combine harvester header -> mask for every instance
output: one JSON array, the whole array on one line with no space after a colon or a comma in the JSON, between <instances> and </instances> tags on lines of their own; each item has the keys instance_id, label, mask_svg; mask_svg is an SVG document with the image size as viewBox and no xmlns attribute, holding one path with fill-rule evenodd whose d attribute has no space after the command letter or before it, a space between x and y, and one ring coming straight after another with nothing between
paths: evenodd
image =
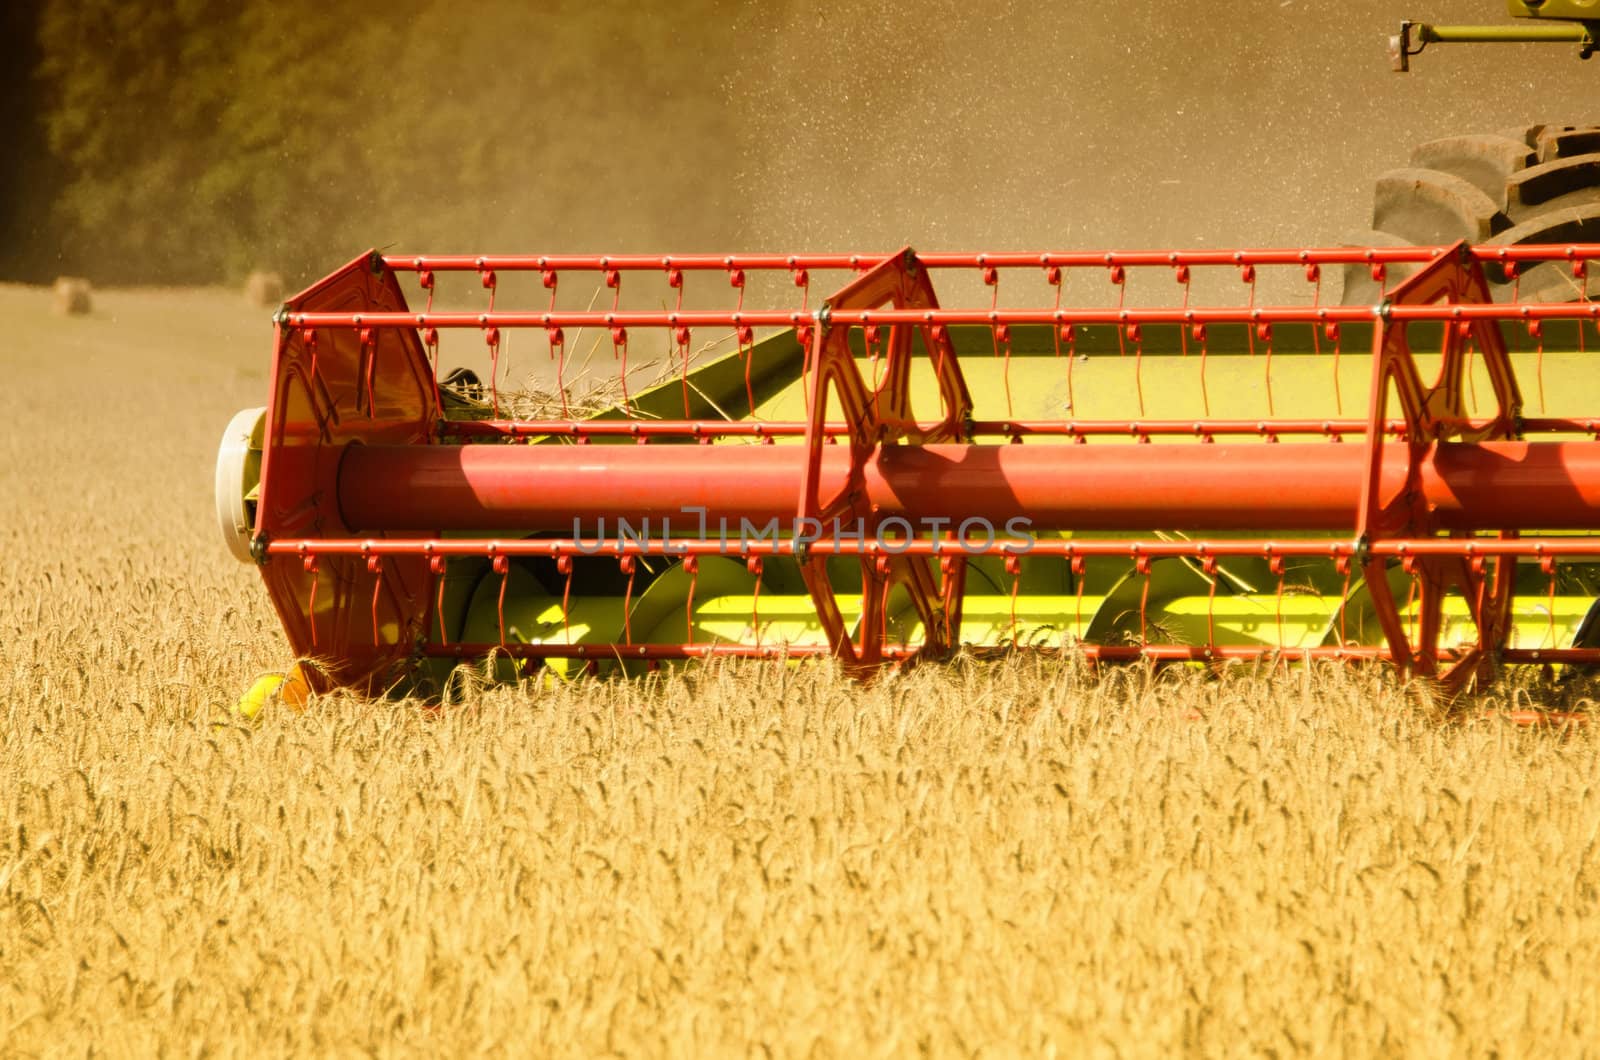
<instances>
[{"instance_id":1,"label":"combine harvester header","mask_svg":"<svg viewBox=\"0 0 1600 1060\"><path fill-rule=\"evenodd\" d=\"M1490 678L1498 665L1600 663L1600 373L1591 362L1600 309L1585 293L1600 245L1456 246L1064 253L666 256L363 256L290 300L278 314L269 403L230 424L218 468L218 514L235 553L257 564L310 686L438 694L457 664L495 655L497 674L632 672L675 659L836 655L853 672L957 651L1074 650L1091 660L1223 665L1243 660L1384 659L1453 691ZM1573 278L1576 302L1523 302L1519 282L1532 269ZM435 292L455 272L478 292L470 310L434 308ZM1380 292L1370 305L1327 300L1325 280L1344 272L1348 289ZM445 360L487 363L486 379L439 375ZM592 353L608 372L606 387L573 366Z\"/></svg>"}]
</instances>

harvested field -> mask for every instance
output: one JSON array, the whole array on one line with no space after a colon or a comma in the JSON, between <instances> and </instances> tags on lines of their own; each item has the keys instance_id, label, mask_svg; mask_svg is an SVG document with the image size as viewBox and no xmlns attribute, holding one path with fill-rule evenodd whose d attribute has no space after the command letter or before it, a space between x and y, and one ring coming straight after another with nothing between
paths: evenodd
<instances>
[{"instance_id":1,"label":"harvested field","mask_svg":"<svg viewBox=\"0 0 1600 1060\"><path fill-rule=\"evenodd\" d=\"M1591 729L1527 731L1498 722L1441 723L1379 670L1238 676L1223 682L1132 669L1095 682L1068 662L927 668L860 690L827 668L711 667L639 682L488 690L445 712L332 698L246 726L225 721L226 709L257 673L284 665L282 638L254 572L231 562L214 536L209 484L215 435L234 408L261 400L268 325L232 291L97 291L91 317L54 317L46 289L0 287L7 386L0 401L0 1021L6 1053L469 1052L882 1055L912 1053L1167 1055L1176 1052L1580 1055L1600 1038L1600 738ZM1486 707L1549 691L1502 690Z\"/></svg>"}]
</instances>

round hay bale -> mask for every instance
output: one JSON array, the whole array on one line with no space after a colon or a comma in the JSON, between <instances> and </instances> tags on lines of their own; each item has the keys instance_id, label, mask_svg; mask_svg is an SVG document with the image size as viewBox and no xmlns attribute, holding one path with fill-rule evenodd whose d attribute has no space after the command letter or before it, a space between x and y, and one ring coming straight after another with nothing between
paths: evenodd
<instances>
[{"instance_id":1,"label":"round hay bale","mask_svg":"<svg viewBox=\"0 0 1600 1060\"><path fill-rule=\"evenodd\" d=\"M58 277L55 281L53 289L53 311L59 315L68 316L88 315L92 308L91 287L88 280L75 277Z\"/></svg>"},{"instance_id":2,"label":"round hay bale","mask_svg":"<svg viewBox=\"0 0 1600 1060\"><path fill-rule=\"evenodd\" d=\"M257 270L250 273L245 284L245 295L250 304L258 308L274 308L281 304L284 296L284 284L281 275L275 272Z\"/></svg>"}]
</instances>

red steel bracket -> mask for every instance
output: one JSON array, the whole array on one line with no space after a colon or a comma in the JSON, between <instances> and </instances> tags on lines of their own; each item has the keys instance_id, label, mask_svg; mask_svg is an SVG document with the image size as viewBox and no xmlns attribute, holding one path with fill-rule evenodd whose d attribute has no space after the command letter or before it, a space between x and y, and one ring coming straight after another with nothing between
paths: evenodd
<instances>
[{"instance_id":1,"label":"red steel bracket","mask_svg":"<svg viewBox=\"0 0 1600 1060\"><path fill-rule=\"evenodd\" d=\"M301 669L319 692L340 685L377 694L401 674L428 626L434 576L426 555L324 555L311 562L269 558L264 545L275 538L348 538L338 505L337 470L348 445L424 445L431 440L435 410L433 375L415 329L362 328L361 313L406 311L406 301L392 272L375 252L359 258L287 303L288 312L336 311L355 314L352 327L300 328L278 318L259 497L256 549L265 583L296 655L315 658L318 665Z\"/></svg>"},{"instance_id":2,"label":"red steel bracket","mask_svg":"<svg viewBox=\"0 0 1600 1060\"><path fill-rule=\"evenodd\" d=\"M851 353L848 327L829 326L828 316L836 310L935 309L939 306L926 270L908 247L857 277L825 302L813 332L807 398L806 460L796 529L814 528L817 533L838 532L841 522L855 524L855 532L877 535L880 529L878 513L865 497L865 468L885 446L959 440L967 435L973 404L948 336L937 324L890 324L884 378L870 391ZM925 652L936 654L946 651L959 633L964 557L943 565L942 589L931 559L884 552L860 557L864 608L853 639L840 611L824 555L802 557L801 571L833 650L851 671L866 672L882 663L888 596L896 586L904 586L925 627ZM837 397L849 435L850 469L844 482L831 497L820 496L824 445L829 443L827 428L830 390ZM919 423L911 406L910 385L914 336L919 332L933 365L941 394L942 416L936 421Z\"/></svg>"},{"instance_id":3,"label":"red steel bracket","mask_svg":"<svg viewBox=\"0 0 1600 1060\"><path fill-rule=\"evenodd\" d=\"M1517 437L1523 400L1496 320L1444 321L1439 375L1430 386L1423 383L1404 323L1389 320L1389 308L1396 305L1486 304L1492 301L1482 267L1465 242L1457 242L1393 290L1375 332L1372 386L1369 403L1366 469L1358 511L1357 538L1364 550L1381 538L1430 536L1438 532L1435 518L1422 501L1421 470L1432 449L1451 440L1479 441ZM1420 557L1407 567L1418 575L1420 587L1417 644L1411 643L1388 581L1386 559L1366 557L1360 562L1376 614L1397 665L1421 676L1436 677L1452 692L1475 678L1487 679L1507 636L1516 557L1496 558L1492 576L1465 557ZM1479 639L1440 675L1438 667L1443 600L1452 586L1464 593ZM1391 385L1398 400L1405 425L1406 470L1399 490L1383 495L1384 424ZM1498 407L1494 419L1469 425L1465 396L1469 335L1484 360Z\"/></svg>"}]
</instances>

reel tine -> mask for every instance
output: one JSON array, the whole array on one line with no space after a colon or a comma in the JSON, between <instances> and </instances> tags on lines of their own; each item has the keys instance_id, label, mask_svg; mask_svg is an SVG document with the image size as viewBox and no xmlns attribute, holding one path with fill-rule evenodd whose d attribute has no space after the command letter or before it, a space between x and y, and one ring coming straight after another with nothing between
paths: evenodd
<instances>
[{"instance_id":1,"label":"reel tine","mask_svg":"<svg viewBox=\"0 0 1600 1060\"><path fill-rule=\"evenodd\" d=\"M437 328L428 327L423 330L423 342L428 355L432 373L431 385L435 417L440 420L445 418L439 379L439 354L440 338Z\"/></svg>"},{"instance_id":2,"label":"reel tine","mask_svg":"<svg viewBox=\"0 0 1600 1060\"><path fill-rule=\"evenodd\" d=\"M894 585L891 562L887 556L878 556L873 561L879 580L878 609L879 609L878 640L880 648L888 643L889 633L889 600Z\"/></svg>"},{"instance_id":3,"label":"reel tine","mask_svg":"<svg viewBox=\"0 0 1600 1060\"><path fill-rule=\"evenodd\" d=\"M690 329L680 325L673 329L672 336L677 358L681 363L681 385L685 418L691 417L690 385L688 380L692 335Z\"/></svg>"},{"instance_id":4,"label":"reel tine","mask_svg":"<svg viewBox=\"0 0 1600 1060\"><path fill-rule=\"evenodd\" d=\"M312 575L308 604L308 621L310 628L311 643L314 650L318 646L317 600L320 578L320 564L317 557L313 554L306 554L303 559L303 569Z\"/></svg>"},{"instance_id":5,"label":"reel tine","mask_svg":"<svg viewBox=\"0 0 1600 1060\"><path fill-rule=\"evenodd\" d=\"M1017 630L1018 629L1017 602L1020 586L1021 564L1021 557L1013 553L1006 556L1005 561L1005 568L1012 580L1010 595L1010 632L1013 648L1019 646Z\"/></svg>"},{"instance_id":6,"label":"reel tine","mask_svg":"<svg viewBox=\"0 0 1600 1060\"><path fill-rule=\"evenodd\" d=\"M366 562L366 569L373 577L373 589L371 601L371 615L373 647L381 647L380 629L378 613L381 592L383 585L383 566L381 557L374 555L368 555Z\"/></svg>"},{"instance_id":7,"label":"reel tine","mask_svg":"<svg viewBox=\"0 0 1600 1060\"><path fill-rule=\"evenodd\" d=\"M764 566L763 558L759 556L749 556L746 561L747 570L753 575L755 579L752 590L752 610L751 623L753 634L754 644L757 649L761 649L762 630L759 614L759 602Z\"/></svg>"},{"instance_id":8,"label":"reel tine","mask_svg":"<svg viewBox=\"0 0 1600 1060\"><path fill-rule=\"evenodd\" d=\"M1136 573L1142 576L1139 611L1139 646L1142 651L1149 647L1148 630L1148 604L1152 578L1150 557L1138 553L1135 558Z\"/></svg>"},{"instance_id":9,"label":"reel tine","mask_svg":"<svg viewBox=\"0 0 1600 1060\"><path fill-rule=\"evenodd\" d=\"M1182 307L1186 320L1190 319L1189 312L1192 291L1191 284L1191 271L1187 265L1174 265L1174 271L1176 282L1183 288ZM1191 327L1187 325L1180 325L1178 329L1180 341L1181 355L1184 359L1188 359L1191 335Z\"/></svg>"},{"instance_id":10,"label":"reel tine","mask_svg":"<svg viewBox=\"0 0 1600 1060\"><path fill-rule=\"evenodd\" d=\"M1527 325L1529 336L1536 342L1535 369L1541 416L1546 413L1545 391L1542 371L1545 349L1543 321L1539 320L1530 320Z\"/></svg>"},{"instance_id":11,"label":"reel tine","mask_svg":"<svg viewBox=\"0 0 1600 1060\"><path fill-rule=\"evenodd\" d=\"M623 554L618 557L620 570L627 575L627 579L623 601L623 621L624 645L632 645L631 626L631 600L634 589L636 569L636 559L633 555Z\"/></svg>"},{"instance_id":12,"label":"reel tine","mask_svg":"<svg viewBox=\"0 0 1600 1060\"><path fill-rule=\"evenodd\" d=\"M1328 322L1323 325L1323 333L1333 344L1332 362L1333 368L1333 390L1335 398L1336 415L1343 416L1341 383L1340 379L1341 331L1339 322Z\"/></svg>"},{"instance_id":13,"label":"reel tine","mask_svg":"<svg viewBox=\"0 0 1600 1060\"><path fill-rule=\"evenodd\" d=\"M1579 301L1586 304L1590 301L1588 289L1588 264L1586 260L1579 259L1572 261L1571 268L1572 276L1577 281L1576 285L1579 296ZM1582 318L1578 318L1577 326L1578 351L1581 356L1586 352L1585 326Z\"/></svg>"},{"instance_id":14,"label":"reel tine","mask_svg":"<svg viewBox=\"0 0 1600 1060\"><path fill-rule=\"evenodd\" d=\"M437 584L435 604L439 633L439 642L442 647L448 647L449 641L445 620L444 594L446 586L445 577L447 566L447 561L444 557L435 555L430 558L430 571L433 575Z\"/></svg>"},{"instance_id":15,"label":"reel tine","mask_svg":"<svg viewBox=\"0 0 1600 1060\"><path fill-rule=\"evenodd\" d=\"M564 378L565 358L565 342L563 329L559 327L547 327L547 335L551 358L557 360L557 373L556 384L561 403L562 416L564 420L570 417L567 390Z\"/></svg>"},{"instance_id":16,"label":"reel tine","mask_svg":"<svg viewBox=\"0 0 1600 1060\"><path fill-rule=\"evenodd\" d=\"M314 385L325 385L321 378L319 367L318 334L315 328L300 328L299 333L303 346L309 354L309 375Z\"/></svg>"},{"instance_id":17,"label":"reel tine","mask_svg":"<svg viewBox=\"0 0 1600 1060\"><path fill-rule=\"evenodd\" d=\"M1202 558L1201 564L1202 570L1208 581L1207 626L1207 634L1206 653L1208 658L1214 657L1216 650L1214 606L1218 579L1218 564L1216 558L1208 555Z\"/></svg>"},{"instance_id":18,"label":"reel tine","mask_svg":"<svg viewBox=\"0 0 1600 1060\"><path fill-rule=\"evenodd\" d=\"M1408 555L1402 559L1402 568L1409 578L1406 601L1403 607L1408 619L1407 637L1414 650L1417 643L1418 622L1420 609L1416 605L1418 601L1421 573L1417 559Z\"/></svg>"},{"instance_id":19,"label":"reel tine","mask_svg":"<svg viewBox=\"0 0 1600 1060\"><path fill-rule=\"evenodd\" d=\"M1074 554L1069 559L1069 568L1073 577L1076 603L1075 624L1075 636L1079 641L1083 640L1083 600L1085 584L1086 564L1086 558L1080 555Z\"/></svg>"},{"instance_id":20,"label":"reel tine","mask_svg":"<svg viewBox=\"0 0 1600 1060\"><path fill-rule=\"evenodd\" d=\"M946 643L953 647L960 643L960 632L956 618L956 612L959 601L956 595L954 579L956 572L957 559L952 556L941 554L937 557L940 585L940 621L944 630ZM937 535L933 540L940 541L944 539Z\"/></svg>"},{"instance_id":21,"label":"reel tine","mask_svg":"<svg viewBox=\"0 0 1600 1060\"><path fill-rule=\"evenodd\" d=\"M1469 322L1461 322L1456 325L1457 341L1462 344L1462 373L1466 381L1467 392L1466 406L1470 414L1475 414L1477 410L1475 386L1472 369L1472 362L1476 349L1474 330Z\"/></svg>"},{"instance_id":22,"label":"reel tine","mask_svg":"<svg viewBox=\"0 0 1600 1060\"><path fill-rule=\"evenodd\" d=\"M1548 594L1547 598L1548 630L1546 637L1551 648L1558 647L1555 616L1557 588L1557 569L1555 557L1551 556L1543 556L1540 560L1541 571L1548 576Z\"/></svg>"},{"instance_id":23,"label":"reel tine","mask_svg":"<svg viewBox=\"0 0 1600 1060\"><path fill-rule=\"evenodd\" d=\"M503 647L507 644L507 632L505 618L505 600L509 579L509 558L503 555L496 555L491 562L493 572L500 575L501 582L497 598L498 644Z\"/></svg>"},{"instance_id":24,"label":"reel tine","mask_svg":"<svg viewBox=\"0 0 1600 1060\"><path fill-rule=\"evenodd\" d=\"M358 372L358 390L364 392L367 419L375 418L374 390L377 343L377 333L375 328L358 328L357 335L361 353L361 363ZM358 404L362 396L358 393Z\"/></svg>"},{"instance_id":25,"label":"reel tine","mask_svg":"<svg viewBox=\"0 0 1600 1060\"><path fill-rule=\"evenodd\" d=\"M620 358L620 370L619 374L621 393L621 405L624 411L631 411L631 398L628 387L628 335L626 327L612 326L610 332L614 355L614 360Z\"/></svg>"},{"instance_id":26,"label":"reel tine","mask_svg":"<svg viewBox=\"0 0 1600 1060\"><path fill-rule=\"evenodd\" d=\"M1058 353L1064 341L1067 348L1067 374L1068 406L1066 410L1073 419L1077 417L1077 406L1074 385L1074 366L1078 358L1076 347L1076 329L1073 324L1065 323L1055 329L1056 346Z\"/></svg>"},{"instance_id":27,"label":"reel tine","mask_svg":"<svg viewBox=\"0 0 1600 1060\"><path fill-rule=\"evenodd\" d=\"M1142 418L1146 413L1146 405L1142 382L1142 326L1137 323L1126 324L1125 329L1128 343L1132 345L1134 352L1134 373L1139 412Z\"/></svg>"},{"instance_id":28,"label":"reel tine","mask_svg":"<svg viewBox=\"0 0 1600 1060\"><path fill-rule=\"evenodd\" d=\"M1349 638L1347 628L1347 611L1352 579L1352 568L1350 556L1342 554L1336 558L1335 565L1336 572L1343 575L1343 584L1338 612L1339 636L1339 647L1343 648L1349 644Z\"/></svg>"},{"instance_id":29,"label":"reel tine","mask_svg":"<svg viewBox=\"0 0 1600 1060\"><path fill-rule=\"evenodd\" d=\"M564 553L557 555L557 571L565 576L565 583L562 599L562 617L565 640L568 645L572 644L570 615L570 602L573 579L573 561L571 555Z\"/></svg>"},{"instance_id":30,"label":"reel tine","mask_svg":"<svg viewBox=\"0 0 1600 1060\"><path fill-rule=\"evenodd\" d=\"M686 628L686 644L694 645L694 603L699 571L698 556L692 554L684 557L683 565L689 576L689 582L685 606Z\"/></svg>"},{"instance_id":31,"label":"reel tine","mask_svg":"<svg viewBox=\"0 0 1600 1060\"><path fill-rule=\"evenodd\" d=\"M1276 415L1275 410L1272 383L1273 331L1271 322L1262 322L1254 326L1255 336L1265 344L1265 389L1269 416Z\"/></svg>"},{"instance_id":32,"label":"reel tine","mask_svg":"<svg viewBox=\"0 0 1600 1060\"><path fill-rule=\"evenodd\" d=\"M1279 657L1281 658L1286 646L1283 616L1283 600L1286 578L1286 568L1284 558L1278 554L1269 557L1268 564L1269 570L1276 578L1275 609Z\"/></svg>"},{"instance_id":33,"label":"reel tine","mask_svg":"<svg viewBox=\"0 0 1600 1060\"><path fill-rule=\"evenodd\" d=\"M756 416L756 404L753 391L752 372L754 356L754 336L753 329L747 325L740 325L736 332L736 340L740 349L743 361L743 373L749 411L752 418ZM688 351L686 346L684 352L684 385L686 417L689 409L688 401L689 387L687 376L688 366Z\"/></svg>"},{"instance_id":34,"label":"reel tine","mask_svg":"<svg viewBox=\"0 0 1600 1060\"><path fill-rule=\"evenodd\" d=\"M485 330L485 339L489 350L490 362L491 415L495 419L499 419L498 385L501 336L498 328L491 327Z\"/></svg>"}]
</instances>

